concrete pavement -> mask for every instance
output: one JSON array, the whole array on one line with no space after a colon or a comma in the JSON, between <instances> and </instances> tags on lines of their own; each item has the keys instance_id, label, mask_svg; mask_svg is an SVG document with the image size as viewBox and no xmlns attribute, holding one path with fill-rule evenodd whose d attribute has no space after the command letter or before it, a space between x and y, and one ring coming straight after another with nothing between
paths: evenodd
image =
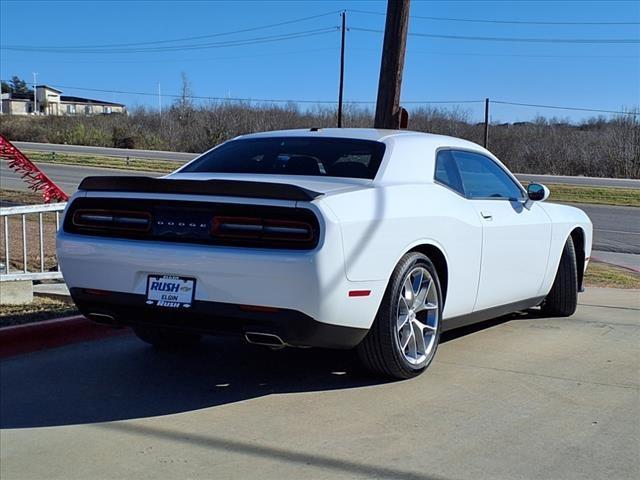
<instances>
[{"instance_id":1,"label":"concrete pavement","mask_svg":"<svg viewBox=\"0 0 640 480\"><path fill-rule=\"evenodd\" d=\"M640 474L640 291L591 289L580 297L581 306L573 317L564 319L539 318L531 313L448 334L427 374L411 381L386 383L358 372L349 353L302 350L271 351L253 348L237 342L212 339L190 352L158 352L130 337L79 344L11 359L0 364L0 424L0 475L3 479L202 478L281 479L285 478L504 479L636 479Z\"/></svg>"}]
</instances>

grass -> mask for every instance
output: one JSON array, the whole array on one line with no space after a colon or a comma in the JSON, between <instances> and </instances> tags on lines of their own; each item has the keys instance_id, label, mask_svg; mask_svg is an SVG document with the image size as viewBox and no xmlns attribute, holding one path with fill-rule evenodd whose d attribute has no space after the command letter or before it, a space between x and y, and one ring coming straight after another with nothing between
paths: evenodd
<instances>
[{"instance_id":1,"label":"grass","mask_svg":"<svg viewBox=\"0 0 640 480\"><path fill-rule=\"evenodd\" d=\"M78 314L76 307L57 300L39 297L35 297L33 302L29 304L19 305L0 305L0 327L4 327L36 322Z\"/></svg>"},{"instance_id":2,"label":"grass","mask_svg":"<svg viewBox=\"0 0 640 480\"><path fill-rule=\"evenodd\" d=\"M22 191L6 189L0 189L0 206L21 205L40 204L44 203L42 194L29 191Z\"/></svg>"},{"instance_id":3,"label":"grass","mask_svg":"<svg viewBox=\"0 0 640 480\"><path fill-rule=\"evenodd\" d=\"M590 261L585 276L585 285L588 287L603 287L627 289L640 289L640 273L631 270L601 262Z\"/></svg>"},{"instance_id":4,"label":"grass","mask_svg":"<svg viewBox=\"0 0 640 480\"><path fill-rule=\"evenodd\" d=\"M132 158L128 160L116 157L79 155L63 153L29 152L27 152L28 157L38 163L47 163L82 166L90 166L104 168L161 173L169 173L178 168L183 163L161 160ZM583 203L620 206L629 206L640 207L640 189L612 187L595 187L558 184L549 184L551 192L550 201L577 203Z\"/></svg>"},{"instance_id":5,"label":"grass","mask_svg":"<svg viewBox=\"0 0 640 480\"><path fill-rule=\"evenodd\" d=\"M82 166L88 166L126 170L151 172L166 173L172 172L183 164L179 162L161 160L129 158L129 159L116 157L80 155L53 152L51 153L29 151L25 153L30 159L37 163L47 163Z\"/></svg>"},{"instance_id":6,"label":"grass","mask_svg":"<svg viewBox=\"0 0 640 480\"><path fill-rule=\"evenodd\" d=\"M548 184L551 193L549 201L582 203L621 206L627 206L640 207L640 189L623 188L615 187L598 187L580 186L560 184Z\"/></svg>"}]
</instances>

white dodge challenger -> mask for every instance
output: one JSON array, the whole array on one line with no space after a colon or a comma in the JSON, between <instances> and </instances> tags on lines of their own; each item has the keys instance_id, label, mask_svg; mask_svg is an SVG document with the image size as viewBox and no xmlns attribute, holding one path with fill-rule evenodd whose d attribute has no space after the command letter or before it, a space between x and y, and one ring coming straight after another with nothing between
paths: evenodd
<instances>
[{"instance_id":1,"label":"white dodge challenger","mask_svg":"<svg viewBox=\"0 0 640 480\"><path fill-rule=\"evenodd\" d=\"M261 133L242 136L215 147L166 177L87 177L68 205L56 243L60 266L75 303L86 317L103 324L132 326L139 338L156 346L189 345L205 334L238 334L251 343L272 346L356 348L364 365L378 374L406 379L424 371L434 357L442 331L540 305L544 315L568 316L574 313L592 245L592 224L580 209L545 202L550 190L537 183L524 188L495 156L476 144L456 138L415 132L368 129L312 129Z\"/></svg>"}]
</instances>

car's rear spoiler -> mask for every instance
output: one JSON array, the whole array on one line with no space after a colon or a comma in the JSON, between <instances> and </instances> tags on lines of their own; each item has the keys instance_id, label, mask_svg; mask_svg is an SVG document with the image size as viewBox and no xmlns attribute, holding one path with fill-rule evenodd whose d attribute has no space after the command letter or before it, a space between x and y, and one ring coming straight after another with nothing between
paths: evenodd
<instances>
[{"instance_id":1,"label":"car's rear spoiler","mask_svg":"<svg viewBox=\"0 0 640 480\"><path fill-rule=\"evenodd\" d=\"M222 180L218 179L204 180L169 179L135 176L91 176L84 179L79 186L79 190L86 191L130 192L145 193L169 193L203 195L230 196L256 198L309 201L314 199L323 194L290 184L233 180Z\"/></svg>"}]
</instances>

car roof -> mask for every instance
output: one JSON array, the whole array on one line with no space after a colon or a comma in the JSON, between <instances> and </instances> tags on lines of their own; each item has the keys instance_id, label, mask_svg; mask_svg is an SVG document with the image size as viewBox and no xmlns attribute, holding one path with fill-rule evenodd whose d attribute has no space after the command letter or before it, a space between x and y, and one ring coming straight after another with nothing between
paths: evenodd
<instances>
[{"instance_id":1,"label":"car roof","mask_svg":"<svg viewBox=\"0 0 640 480\"><path fill-rule=\"evenodd\" d=\"M240 139L262 138L275 137L316 137L357 139L377 141L384 141L388 139L401 140L404 138L419 138L443 145L452 146L471 146L478 147L478 145L463 139L447 136L407 130L400 130L365 128L313 128L309 129L298 129L282 130L254 133L236 137Z\"/></svg>"}]
</instances>

